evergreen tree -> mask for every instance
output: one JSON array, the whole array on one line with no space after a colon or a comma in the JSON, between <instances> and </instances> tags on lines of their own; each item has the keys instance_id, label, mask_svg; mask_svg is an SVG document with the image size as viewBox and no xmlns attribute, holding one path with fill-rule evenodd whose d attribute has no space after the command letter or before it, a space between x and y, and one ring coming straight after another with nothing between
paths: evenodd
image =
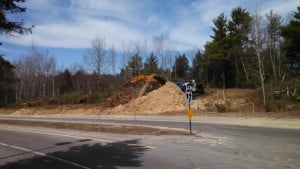
<instances>
[{"instance_id":1,"label":"evergreen tree","mask_svg":"<svg viewBox=\"0 0 300 169\"><path fill-rule=\"evenodd\" d=\"M127 67L128 72L132 75L130 76L134 76L132 77L140 75L141 72L143 67L142 60L141 56L140 56L137 54L134 55L129 59Z\"/></svg>"},{"instance_id":2,"label":"evergreen tree","mask_svg":"<svg viewBox=\"0 0 300 169\"><path fill-rule=\"evenodd\" d=\"M235 84L231 84L234 86L238 86L242 87L246 85L251 81L250 78L251 66L251 60L249 56L246 52L248 47L248 35L250 31L251 19L250 13L240 7L239 7L232 10L231 15L231 20L228 24L228 41L229 45L228 56L228 64L231 70L225 69L231 74L226 74L228 79L230 76L230 81L235 81Z\"/></svg>"},{"instance_id":3,"label":"evergreen tree","mask_svg":"<svg viewBox=\"0 0 300 169\"><path fill-rule=\"evenodd\" d=\"M60 92L61 94L65 93L72 92L74 88L72 82L72 76L69 70L68 69L64 69L66 70L59 76L62 76L62 83L60 87Z\"/></svg>"},{"instance_id":4,"label":"evergreen tree","mask_svg":"<svg viewBox=\"0 0 300 169\"><path fill-rule=\"evenodd\" d=\"M287 25L282 27L281 30L281 35L285 38L284 47L283 49L285 54L287 67L289 73L293 76L300 76L300 5L295 13L294 11L294 18Z\"/></svg>"},{"instance_id":5,"label":"evergreen tree","mask_svg":"<svg viewBox=\"0 0 300 169\"><path fill-rule=\"evenodd\" d=\"M26 28L28 27L24 27L24 23L22 22L10 21L6 15L8 13L22 13L26 12L26 8L21 7L16 4L17 3L23 3L26 1L24 0L1 0L0 3L0 34L4 33L5 34L15 33L22 34L31 33L32 29L32 27Z\"/></svg>"},{"instance_id":6,"label":"evergreen tree","mask_svg":"<svg viewBox=\"0 0 300 169\"><path fill-rule=\"evenodd\" d=\"M206 79L205 76L205 70L207 70L207 66L204 55L199 51L201 50L198 50L197 53L196 53L192 63L192 74L193 80L194 78L197 82L204 81Z\"/></svg>"},{"instance_id":7,"label":"evergreen tree","mask_svg":"<svg viewBox=\"0 0 300 169\"><path fill-rule=\"evenodd\" d=\"M15 68L10 62L6 60L0 55L0 93L0 106L2 105L6 105L14 101L14 84L15 76L14 71L13 69Z\"/></svg>"},{"instance_id":8,"label":"evergreen tree","mask_svg":"<svg viewBox=\"0 0 300 169\"><path fill-rule=\"evenodd\" d=\"M184 53L183 55L179 55L176 59L172 69L173 69L172 76L176 80L185 80L187 78L189 71L189 67L188 60L185 55Z\"/></svg>"},{"instance_id":9,"label":"evergreen tree","mask_svg":"<svg viewBox=\"0 0 300 169\"><path fill-rule=\"evenodd\" d=\"M209 61L207 70L210 74L209 78L208 76L208 81L214 85L220 87L224 85L226 79L225 74L225 70L230 70L226 68L228 60L228 56L227 54L228 50L227 31L227 25L228 21L223 13L221 13L217 18L213 20L213 22L215 26L213 29L214 35L210 37L212 37L212 42L208 42L205 46L205 51ZM228 85L225 86L231 85L229 85L230 81L228 81Z\"/></svg>"},{"instance_id":10,"label":"evergreen tree","mask_svg":"<svg viewBox=\"0 0 300 169\"><path fill-rule=\"evenodd\" d=\"M155 56L152 52L148 58L147 58L145 63L144 64L144 70L143 72L148 75L153 74L157 74L159 73L158 64L158 60L156 56Z\"/></svg>"}]
</instances>

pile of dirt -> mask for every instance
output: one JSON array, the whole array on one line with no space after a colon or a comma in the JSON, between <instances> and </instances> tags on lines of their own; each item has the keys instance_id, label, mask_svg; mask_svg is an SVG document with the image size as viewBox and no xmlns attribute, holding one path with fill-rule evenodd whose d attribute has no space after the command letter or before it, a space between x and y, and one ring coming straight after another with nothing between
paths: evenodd
<instances>
[{"instance_id":1,"label":"pile of dirt","mask_svg":"<svg viewBox=\"0 0 300 169\"><path fill-rule=\"evenodd\" d=\"M113 95L106 99L104 103L101 105L104 107L108 107L110 108L115 107L122 104L126 104L135 99L141 96L146 95L156 89L160 87L159 86L157 82L146 82L142 81L138 83L130 85L123 85L118 88Z\"/></svg>"},{"instance_id":2,"label":"pile of dirt","mask_svg":"<svg viewBox=\"0 0 300 169\"><path fill-rule=\"evenodd\" d=\"M167 82L166 84L159 88L151 92L144 96L140 96L126 104L120 105L112 109L106 110L107 115L108 114L156 114L169 112L173 112L186 110L185 99L184 93L173 83L171 82Z\"/></svg>"}]
</instances>

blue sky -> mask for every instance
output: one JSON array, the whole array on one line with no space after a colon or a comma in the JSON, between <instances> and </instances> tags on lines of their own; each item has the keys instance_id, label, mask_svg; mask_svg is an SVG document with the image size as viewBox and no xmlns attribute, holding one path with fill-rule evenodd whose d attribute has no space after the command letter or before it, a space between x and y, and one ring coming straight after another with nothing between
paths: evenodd
<instances>
[{"instance_id":1,"label":"blue sky","mask_svg":"<svg viewBox=\"0 0 300 169\"><path fill-rule=\"evenodd\" d=\"M246 9L253 15L256 11L264 15L272 9L284 18L288 17L300 4L300 0L29 0L23 4L27 9L27 13L20 15L9 15L10 18L17 21L23 20L28 25L35 25L32 34L24 36L1 36L1 41L3 44L0 48L0 53L5 55L4 57L9 60L13 60L19 57L28 55L33 41L40 50L48 50L51 56L55 57L61 69L70 67L76 64L84 64L83 55L90 46L90 40L98 36L105 36L107 48L114 44L116 50L121 50L121 43L131 41L148 41L148 50L152 50L151 45L153 37L162 34L167 35L173 50L178 51L182 53L196 48L203 49L203 45L210 40L213 25L212 20L218 16L221 12L225 13L229 20L231 10L239 6Z\"/></svg>"}]
</instances>

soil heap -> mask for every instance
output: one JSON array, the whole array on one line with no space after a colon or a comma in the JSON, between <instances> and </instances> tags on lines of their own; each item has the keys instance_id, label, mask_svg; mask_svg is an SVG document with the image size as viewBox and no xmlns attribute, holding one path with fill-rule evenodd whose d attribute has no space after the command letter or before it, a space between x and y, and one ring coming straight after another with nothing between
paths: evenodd
<instances>
[{"instance_id":1,"label":"soil heap","mask_svg":"<svg viewBox=\"0 0 300 169\"><path fill-rule=\"evenodd\" d=\"M140 96L126 104L120 105L112 109L107 111L106 113L111 114L138 114L136 115L143 114L156 114L169 112L173 112L182 111L186 109L185 100L185 96L183 92L173 83L171 82L167 82L166 84L159 88L151 92L144 96Z\"/></svg>"}]
</instances>

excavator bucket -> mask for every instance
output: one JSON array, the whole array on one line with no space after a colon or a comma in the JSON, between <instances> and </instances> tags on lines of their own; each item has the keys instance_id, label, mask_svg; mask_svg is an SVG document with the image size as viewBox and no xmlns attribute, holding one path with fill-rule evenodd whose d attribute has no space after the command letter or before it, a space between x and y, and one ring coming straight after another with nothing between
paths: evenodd
<instances>
[{"instance_id":1,"label":"excavator bucket","mask_svg":"<svg viewBox=\"0 0 300 169\"><path fill-rule=\"evenodd\" d=\"M153 78L162 85L163 85L167 82L166 81L163 77L157 75L153 75Z\"/></svg>"}]
</instances>

